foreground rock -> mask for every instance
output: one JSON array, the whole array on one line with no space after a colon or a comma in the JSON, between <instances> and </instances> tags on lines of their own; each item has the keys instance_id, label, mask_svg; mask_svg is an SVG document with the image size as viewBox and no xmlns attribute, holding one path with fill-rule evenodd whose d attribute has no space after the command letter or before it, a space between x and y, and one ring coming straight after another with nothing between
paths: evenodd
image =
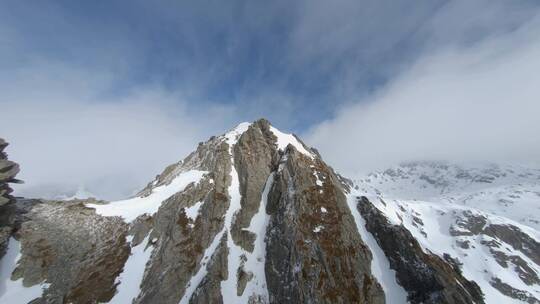
<instances>
[{"instance_id":1,"label":"foreground rock","mask_svg":"<svg viewBox=\"0 0 540 304\"><path fill-rule=\"evenodd\" d=\"M11 280L22 280L23 286L28 287L39 284L47 284L42 296L31 303L103 303L109 301L116 292L116 278L122 271L123 266L130 252L126 239L128 227L120 218L99 216L91 209L84 206L83 202L47 202L36 200L20 200L15 204L17 225L13 227L12 241L19 240L21 247L21 256L11 275Z\"/></svg>"}]
</instances>

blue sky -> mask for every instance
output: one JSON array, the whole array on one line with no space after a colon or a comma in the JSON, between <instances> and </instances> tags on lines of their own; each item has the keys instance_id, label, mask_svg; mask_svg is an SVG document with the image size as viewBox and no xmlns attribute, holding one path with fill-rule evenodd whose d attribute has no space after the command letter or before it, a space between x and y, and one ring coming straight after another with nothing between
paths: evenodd
<instances>
[{"instance_id":1,"label":"blue sky","mask_svg":"<svg viewBox=\"0 0 540 304\"><path fill-rule=\"evenodd\" d=\"M201 103L242 104L243 112L238 115L249 119L264 116L286 127L301 130L331 116L339 103L344 102L342 86L354 86L354 92L368 92L385 83L395 69L413 59L426 41L419 32L421 25L440 9L444 1L425 1L412 8L407 1L374 1L365 2L339 1L333 4L327 2L255 1L61 1L4 1L0 15L12 36L11 47L17 49L2 64L16 69L37 58L78 68L113 74L113 78L104 93L115 97L135 88L156 85L172 91L179 91L196 101L195 110ZM348 83L342 83L345 76Z\"/></svg>"},{"instance_id":2,"label":"blue sky","mask_svg":"<svg viewBox=\"0 0 540 304\"><path fill-rule=\"evenodd\" d=\"M540 3L532 0L414 1L337 0L333 1L0 1L0 104L11 118L0 122L0 134L12 142L11 155L23 165L22 178L27 180L27 187L41 189L33 193L43 194L45 181L100 189L109 196L123 195L149 179L165 165L181 158L198 142L239 122L265 117L282 129L301 134L342 170L350 169L347 164L362 156L368 161L351 165L356 172L377 160L378 151L363 156L361 147L371 145L384 135L387 151L400 138L408 139L398 144L405 150L417 151L421 146L427 156L450 158L434 148L421 145L420 127L401 132L377 133L385 127L376 125L394 114L379 117L373 113L385 112L373 104L399 109L396 102L410 95L426 100L435 96L449 96L443 87L427 96L411 92L419 79L439 89L436 76L453 74L458 84L451 92L461 91L459 80L474 73L485 75L471 82L499 84L498 79L487 78L491 69L466 70L480 63L467 58L481 55L487 65L495 69L506 62L515 62L527 51L534 57L538 32L530 30L538 19ZM441 128L429 127L449 144L462 144L473 140L439 124ZM476 109L470 105L480 98L494 98L472 93L447 102L469 114ZM531 160L521 149L486 159ZM409 122L442 113L411 113L403 124L417 126ZM504 103L493 101L494 107L482 107L484 112L505 113ZM452 155L467 159L486 151L452 151ZM470 128L483 130L477 136L485 139L489 128L476 126L478 119L471 118ZM526 70L505 82L525 84ZM403 160L391 154L384 165ZM406 100L403 113L413 108L414 101ZM374 121L369 126L356 124L355 120ZM124 181L120 191L112 186L120 180ZM518 128L507 137L524 132ZM537 151L535 141L528 150ZM454 72L454 66L463 66L462 70ZM493 139L493 147L503 139ZM520 46L509 51L508 45ZM420 157L411 152L408 158ZM368 129L370 136L361 135ZM346 156L337 152L350 151ZM334 135L350 133L348 137ZM434 74L422 72L421 67ZM537 127L532 121L529 128Z\"/></svg>"}]
</instances>

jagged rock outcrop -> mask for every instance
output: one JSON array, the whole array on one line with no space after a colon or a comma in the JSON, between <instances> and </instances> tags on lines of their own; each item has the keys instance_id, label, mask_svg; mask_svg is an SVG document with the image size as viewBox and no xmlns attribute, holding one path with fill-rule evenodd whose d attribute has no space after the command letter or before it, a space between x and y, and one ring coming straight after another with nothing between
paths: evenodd
<instances>
[{"instance_id":1,"label":"jagged rock outcrop","mask_svg":"<svg viewBox=\"0 0 540 304\"><path fill-rule=\"evenodd\" d=\"M412 303L433 303L464 304L483 303L483 297L482 292L476 283L468 280L463 277L457 265L451 260L445 261L440 257L428 252L424 252L412 234L403 226L394 225L365 197L360 197L356 206L366 221L366 228L375 238L389 260L391 268L395 270L398 282L408 291L408 300Z\"/></svg>"},{"instance_id":2,"label":"jagged rock outcrop","mask_svg":"<svg viewBox=\"0 0 540 304\"><path fill-rule=\"evenodd\" d=\"M13 214L14 213L13 206L14 198L11 194L13 190L10 188L9 183L16 183L21 182L15 178L19 171L19 165L12 161L8 160L8 154L4 151L8 144L4 139L0 138L0 258L2 258L6 250L8 240L13 230L14 221Z\"/></svg>"},{"instance_id":3,"label":"jagged rock outcrop","mask_svg":"<svg viewBox=\"0 0 540 304\"><path fill-rule=\"evenodd\" d=\"M13 201L13 197L11 196L12 190L9 186L9 183L14 183L21 182L14 178L19 172L19 165L12 161L8 160L7 153L4 151L8 144L4 139L0 138L0 207L8 203Z\"/></svg>"},{"instance_id":4,"label":"jagged rock outcrop","mask_svg":"<svg viewBox=\"0 0 540 304\"><path fill-rule=\"evenodd\" d=\"M200 262L203 257L204 251L218 235L223 228L224 222L224 215L229 204L227 188L230 183L229 173L231 165L227 144L214 139L204 145L200 145L196 152L189 156L180 166L180 170L200 169L209 172L198 184L191 184L183 191L172 196L165 201L153 217L153 224L150 238L158 238L146 274L141 284L141 289L146 291L135 301L139 303L178 303L181 298L190 279L202 266ZM193 206L199 202L203 202L199 210L200 215L193 219L186 215L185 209ZM158 180L166 181L170 174L175 175L174 170L170 173L166 170ZM164 274L163 269L167 270Z\"/></svg>"}]
</instances>

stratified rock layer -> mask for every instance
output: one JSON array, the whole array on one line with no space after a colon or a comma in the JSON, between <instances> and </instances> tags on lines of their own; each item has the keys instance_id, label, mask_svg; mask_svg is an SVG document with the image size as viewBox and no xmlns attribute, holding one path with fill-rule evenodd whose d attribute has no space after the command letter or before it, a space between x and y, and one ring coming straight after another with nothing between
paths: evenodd
<instances>
[{"instance_id":1,"label":"stratified rock layer","mask_svg":"<svg viewBox=\"0 0 540 304\"><path fill-rule=\"evenodd\" d=\"M268 231L267 263L266 267L269 289L273 303L304 303L312 301L316 303L384 303L384 295L380 286L370 274L371 254L360 238L346 202L346 198L337 178L321 160L313 160L291 148L282 163L269 197L268 211L272 216ZM321 181L318 185L317 178Z\"/></svg>"},{"instance_id":2,"label":"stratified rock layer","mask_svg":"<svg viewBox=\"0 0 540 304\"><path fill-rule=\"evenodd\" d=\"M0 138L0 259L4 256L7 246L7 242L13 231L14 219L14 198L11 194L13 190L10 188L9 183L15 183L20 182L15 178L19 171L19 166L15 162L8 160L8 154L4 151L8 144L4 139Z\"/></svg>"}]
</instances>

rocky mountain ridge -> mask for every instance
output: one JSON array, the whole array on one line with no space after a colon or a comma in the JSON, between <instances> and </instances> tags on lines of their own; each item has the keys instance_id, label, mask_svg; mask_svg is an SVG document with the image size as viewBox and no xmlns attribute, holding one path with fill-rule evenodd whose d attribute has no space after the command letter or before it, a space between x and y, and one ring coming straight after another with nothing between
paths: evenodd
<instances>
[{"instance_id":1,"label":"rocky mountain ridge","mask_svg":"<svg viewBox=\"0 0 540 304\"><path fill-rule=\"evenodd\" d=\"M14 197L11 194L13 190L9 187L9 183L16 183L21 182L14 178L19 173L19 167L17 163L8 160L7 155L4 151L8 144L4 139L0 138L0 207L12 201Z\"/></svg>"},{"instance_id":2,"label":"rocky mountain ridge","mask_svg":"<svg viewBox=\"0 0 540 304\"><path fill-rule=\"evenodd\" d=\"M133 198L111 203L92 200L51 201L19 199L0 211L5 219L0 224L10 231L8 248L0 266L0 302L13 303L504 303L538 303L539 237L535 229L465 207L391 200L374 192L368 183L356 184L338 174L322 160L319 154L293 135L280 132L263 119L252 123L244 123L223 135L210 138L183 160L169 166ZM487 264L476 270L470 257L484 252Z\"/></svg>"}]
</instances>

